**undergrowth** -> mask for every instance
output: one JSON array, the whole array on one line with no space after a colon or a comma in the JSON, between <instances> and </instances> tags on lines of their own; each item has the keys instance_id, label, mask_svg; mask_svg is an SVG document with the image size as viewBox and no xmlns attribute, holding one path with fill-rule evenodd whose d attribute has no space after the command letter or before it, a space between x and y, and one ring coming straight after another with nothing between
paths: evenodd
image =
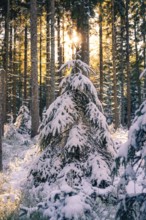
<instances>
[{"instance_id":1,"label":"undergrowth","mask_svg":"<svg viewBox=\"0 0 146 220\"><path fill-rule=\"evenodd\" d=\"M5 174L0 173L0 220L18 220L19 207L21 198L21 196L17 194L19 193L13 190L8 182L8 176L7 178Z\"/></svg>"}]
</instances>

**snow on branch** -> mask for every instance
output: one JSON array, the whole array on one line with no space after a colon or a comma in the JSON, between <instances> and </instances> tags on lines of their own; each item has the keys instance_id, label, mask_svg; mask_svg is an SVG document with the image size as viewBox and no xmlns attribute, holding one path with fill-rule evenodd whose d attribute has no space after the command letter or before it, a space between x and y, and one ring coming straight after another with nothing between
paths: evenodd
<instances>
[{"instance_id":1,"label":"snow on branch","mask_svg":"<svg viewBox=\"0 0 146 220\"><path fill-rule=\"evenodd\" d=\"M100 128L104 128L104 130L107 130L107 125L105 116L104 116L93 102L91 102L87 105L86 109L87 113L86 112L88 119L89 117L89 119L93 124L94 125Z\"/></svg>"},{"instance_id":2,"label":"snow on branch","mask_svg":"<svg viewBox=\"0 0 146 220\"><path fill-rule=\"evenodd\" d=\"M144 69L142 73L140 75L139 79L141 79L146 73L146 69Z\"/></svg>"},{"instance_id":3,"label":"snow on branch","mask_svg":"<svg viewBox=\"0 0 146 220\"><path fill-rule=\"evenodd\" d=\"M103 109L101 104L98 98L96 89L95 88L90 80L85 76L81 73L77 73L73 75L71 74L63 79L60 84L60 88L62 88L62 93L63 93L68 90L74 90L74 91L78 90L82 93L83 93L93 101L98 107L101 112L103 112Z\"/></svg>"},{"instance_id":4,"label":"snow on branch","mask_svg":"<svg viewBox=\"0 0 146 220\"><path fill-rule=\"evenodd\" d=\"M57 71L59 72L67 68L69 69L72 68L72 72L74 72L74 69L76 74L77 71L75 70L80 70L78 71L88 76L90 72L94 73L95 75L95 73L87 64L82 61L78 59L76 60L71 60L62 65L60 69Z\"/></svg>"},{"instance_id":5,"label":"snow on branch","mask_svg":"<svg viewBox=\"0 0 146 220\"><path fill-rule=\"evenodd\" d=\"M71 126L77 118L78 116L77 112L75 112L75 104L72 99L68 91L61 96L56 99L50 106L46 113L42 123L39 128L41 132L40 133L39 138L41 147L42 146L44 146L44 144L46 141L46 137L49 137L49 140L52 136L54 137L55 135L63 133L64 131L68 129L69 126Z\"/></svg>"},{"instance_id":6,"label":"snow on branch","mask_svg":"<svg viewBox=\"0 0 146 220\"><path fill-rule=\"evenodd\" d=\"M48 219L58 220L67 219L75 219L82 220L101 219L98 214L98 211L93 209L99 204L95 197L103 198L106 202L112 192L110 170L114 155L114 144L110 136L105 118L103 114L102 106L98 98L96 89L87 76L92 69L86 64L79 60L72 60L63 65L59 71L63 70L67 67L72 69L70 74L62 80L60 85L61 89L61 95L50 105L43 118L43 120L40 126L39 142L42 152L33 165L29 175L28 189L31 189L32 194L32 198L37 198L36 204L37 202L38 213L40 212ZM23 209L24 214L28 212L24 207ZM32 185L34 186L32 191Z\"/></svg>"},{"instance_id":7,"label":"snow on branch","mask_svg":"<svg viewBox=\"0 0 146 220\"><path fill-rule=\"evenodd\" d=\"M81 153L82 155L85 151L85 148L87 148L87 142L88 144L87 135L87 130L85 126L84 127L81 123L78 125L74 125L69 134L69 136L67 140L67 142L64 148L65 150L65 152L68 156L69 158L69 154L75 157L79 158Z\"/></svg>"}]
</instances>

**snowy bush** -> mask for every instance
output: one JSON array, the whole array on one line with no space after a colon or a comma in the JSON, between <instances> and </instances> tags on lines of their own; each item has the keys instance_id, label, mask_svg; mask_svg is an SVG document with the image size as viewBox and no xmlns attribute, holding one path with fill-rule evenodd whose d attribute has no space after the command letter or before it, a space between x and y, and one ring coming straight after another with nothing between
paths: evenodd
<instances>
[{"instance_id":1,"label":"snowy bush","mask_svg":"<svg viewBox=\"0 0 146 220\"><path fill-rule=\"evenodd\" d=\"M13 140L14 141L19 141L20 143L24 143L24 139L22 135L19 133L18 132L14 124L12 123L8 123L4 125L4 138L6 142L11 144Z\"/></svg>"},{"instance_id":2,"label":"snowy bush","mask_svg":"<svg viewBox=\"0 0 146 220\"><path fill-rule=\"evenodd\" d=\"M4 127L4 137L6 141L11 143L13 141L19 141L20 144L24 144L28 145L29 144L28 141L29 140L28 135L30 134L31 128L31 117L29 111L27 107L23 105L24 106L21 106L16 119L16 121L13 125L13 118L11 114L10 117L9 123L5 124Z\"/></svg>"},{"instance_id":3,"label":"snowy bush","mask_svg":"<svg viewBox=\"0 0 146 220\"><path fill-rule=\"evenodd\" d=\"M4 174L5 173L0 173L0 219L18 219L20 217L17 215L17 218L14 217L16 217L16 213L18 214L19 213L18 211L20 200L20 198L19 197L15 195L15 193L10 184L9 181L8 175Z\"/></svg>"},{"instance_id":4,"label":"snowy bush","mask_svg":"<svg viewBox=\"0 0 146 220\"><path fill-rule=\"evenodd\" d=\"M16 139L17 134L18 134L14 125L15 124L10 123L12 124L5 124L4 127L4 138L7 139Z\"/></svg>"},{"instance_id":5,"label":"snowy bush","mask_svg":"<svg viewBox=\"0 0 146 220\"><path fill-rule=\"evenodd\" d=\"M122 173L118 188L121 190L121 189L127 194L125 199L121 201L117 215L117 219L145 219L143 214L144 212L145 214L146 206L145 201L146 175L145 171L146 163L146 101L144 101L136 112L135 117L129 131L128 140L127 142L120 147L118 154L115 161L115 165L113 169L114 173L117 173L121 164L124 164L124 172ZM129 187L131 193L134 194L133 196L129 195ZM124 202L125 206L123 206L122 204ZM125 207L126 207L127 212L126 210L125 212Z\"/></svg>"},{"instance_id":6,"label":"snowy bush","mask_svg":"<svg viewBox=\"0 0 146 220\"><path fill-rule=\"evenodd\" d=\"M120 200L118 211L117 211L115 219L118 220L145 220L146 218L146 193L139 193L141 194L133 195L126 195L126 197L125 198Z\"/></svg>"},{"instance_id":7,"label":"snowy bush","mask_svg":"<svg viewBox=\"0 0 146 220\"><path fill-rule=\"evenodd\" d=\"M146 144L146 101L144 102L143 102L135 114L135 117L129 131L128 137L128 141L120 147L117 157L116 156L114 171L116 172L118 169L120 164L123 163L124 163L125 167L125 172L124 174L127 180L132 179L136 177L136 174L138 174L138 170L145 166L146 148L145 150Z\"/></svg>"},{"instance_id":8,"label":"snowy bush","mask_svg":"<svg viewBox=\"0 0 146 220\"><path fill-rule=\"evenodd\" d=\"M28 106L22 105L19 110L18 115L16 119L15 126L18 132L22 134L30 134L31 130L31 118L29 110L27 107Z\"/></svg>"},{"instance_id":9,"label":"snowy bush","mask_svg":"<svg viewBox=\"0 0 146 220\"><path fill-rule=\"evenodd\" d=\"M60 96L51 104L46 113L40 126L39 145L42 152L32 167L28 181L28 186L30 183L30 193L36 202L34 209L25 209L30 213L37 210L50 219L54 220L73 219L81 220L84 219L101 219L98 213L98 203L97 196L101 197L103 201L109 200L113 190L111 183L110 170L115 153L112 139L111 139L103 112L101 104L98 98L96 90L91 81L82 73L87 73L91 70L88 66L79 60L68 62L64 67L71 65L72 69L71 73L61 82L62 91Z\"/></svg>"}]
</instances>

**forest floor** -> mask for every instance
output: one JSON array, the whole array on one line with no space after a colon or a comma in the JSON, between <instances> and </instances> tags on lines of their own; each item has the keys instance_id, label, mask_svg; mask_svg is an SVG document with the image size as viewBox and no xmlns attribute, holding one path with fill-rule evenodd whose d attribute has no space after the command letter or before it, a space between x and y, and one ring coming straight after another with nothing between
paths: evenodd
<instances>
[{"instance_id":1,"label":"forest floor","mask_svg":"<svg viewBox=\"0 0 146 220\"><path fill-rule=\"evenodd\" d=\"M0 173L0 220L16 219L14 218L15 214L19 208L20 204L20 203L23 199L22 191L25 186L25 182L29 173L30 168L32 164L32 160L33 162L37 156L38 148L36 144L37 142L37 138L31 140L29 136L27 135L20 135L20 136L14 139L8 139L4 138L3 145L3 173ZM119 148L120 144L126 142L128 131L121 128L116 131L116 133L111 127L111 131L113 139L116 145L117 149Z\"/></svg>"},{"instance_id":2,"label":"forest floor","mask_svg":"<svg viewBox=\"0 0 146 220\"><path fill-rule=\"evenodd\" d=\"M37 138L33 140L31 140L29 135L18 135L20 136L13 139L5 138L4 137L3 144L3 173L0 173L0 220L4 220L13 219L13 212L15 216L15 214L17 210L19 207L20 202L22 199L22 193L21 193L28 175L29 170L31 165L34 158L37 154L37 146L35 145Z\"/></svg>"}]
</instances>

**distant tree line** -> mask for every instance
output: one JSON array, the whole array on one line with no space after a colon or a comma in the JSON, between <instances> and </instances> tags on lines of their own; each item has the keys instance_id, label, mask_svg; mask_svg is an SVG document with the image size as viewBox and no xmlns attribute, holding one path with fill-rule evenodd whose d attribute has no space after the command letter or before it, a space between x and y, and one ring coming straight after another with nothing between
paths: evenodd
<instances>
[{"instance_id":1,"label":"distant tree line","mask_svg":"<svg viewBox=\"0 0 146 220\"><path fill-rule=\"evenodd\" d=\"M121 125L130 127L131 120L136 109L142 101L143 88L146 88L146 79L139 80L139 75L146 67L146 23L145 14L146 4L144 0L89 0L61 0L29 0L1 0L0 5L1 16L0 19L0 33L2 37L0 39L0 67L5 70L4 78L3 121L6 122L8 113L12 113L15 119L20 106L25 103L31 109L32 119L32 136L35 136L44 107L48 107L58 94L59 90L58 85L62 78L62 73L57 71L62 64L68 59L74 59L76 51L81 60L94 67L97 74L91 77L96 86L100 99L103 104L106 115L109 123L112 121L117 129ZM94 33L98 40L97 50L92 54L91 40ZM73 42L74 39L73 30L75 30L80 38L80 42L78 42L76 46ZM71 45L67 47L68 43L65 38L67 34L70 37ZM67 50L73 51L71 57L68 57Z\"/></svg>"}]
</instances>

